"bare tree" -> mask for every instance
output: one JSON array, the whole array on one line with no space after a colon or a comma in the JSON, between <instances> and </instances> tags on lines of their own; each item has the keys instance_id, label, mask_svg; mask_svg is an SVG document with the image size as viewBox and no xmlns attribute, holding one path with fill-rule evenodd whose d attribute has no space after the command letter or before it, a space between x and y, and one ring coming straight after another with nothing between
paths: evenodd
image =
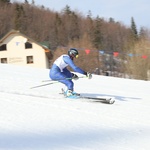
<instances>
[{"instance_id":1,"label":"bare tree","mask_svg":"<svg viewBox=\"0 0 150 150\"><path fill-rule=\"evenodd\" d=\"M127 68L126 66L128 74L133 78L138 79L144 80L148 80L148 72L150 69L150 60L148 56L150 55L150 44L149 40L144 40L146 39L142 40L141 40L137 42L134 46L134 47L131 48L132 57L128 57L127 62Z\"/></svg>"}]
</instances>

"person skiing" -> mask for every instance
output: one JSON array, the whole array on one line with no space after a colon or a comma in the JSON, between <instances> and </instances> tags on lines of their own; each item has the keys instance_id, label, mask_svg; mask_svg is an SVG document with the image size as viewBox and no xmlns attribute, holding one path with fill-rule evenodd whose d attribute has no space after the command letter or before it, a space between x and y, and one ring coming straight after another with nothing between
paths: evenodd
<instances>
[{"instance_id":1,"label":"person skiing","mask_svg":"<svg viewBox=\"0 0 150 150\"><path fill-rule=\"evenodd\" d=\"M79 67L74 64L73 60L74 58L78 58L78 54L79 54L77 49L75 48L70 48L68 51L68 55L66 54L64 54L57 58L54 62L50 70L49 76L52 80L56 80L64 84L67 88L66 92L65 90L65 95L68 97L72 95L78 95L78 94L74 92L74 84L72 80L72 79L77 80L80 78L74 73L73 73L67 69L67 66L70 66L73 70L73 71L81 74L86 75L87 78L90 79L92 78L92 74L83 70Z\"/></svg>"}]
</instances>

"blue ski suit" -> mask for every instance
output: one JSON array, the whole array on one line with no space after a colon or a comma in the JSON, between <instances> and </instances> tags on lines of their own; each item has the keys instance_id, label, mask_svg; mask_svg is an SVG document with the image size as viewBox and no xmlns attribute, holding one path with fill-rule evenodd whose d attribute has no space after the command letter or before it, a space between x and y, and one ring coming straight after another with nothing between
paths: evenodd
<instances>
[{"instance_id":1,"label":"blue ski suit","mask_svg":"<svg viewBox=\"0 0 150 150\"><path fill-rule=\"evenodd\" d=\"M69 55L62 55L56 59L53 64L51 68L49 73L49 77L53 80L57 80L62 83L66 85L68 89L68 90L72 90L73 92L74 88L74 84L72 80L65 79L68 78L72 78L74 74L70 72L67 68L67 66L69 66L74 70L72 71L76 72L86 75L87 73L80 68L74 64L73 60L71 59Z\"/></svg>"}]
</instances>

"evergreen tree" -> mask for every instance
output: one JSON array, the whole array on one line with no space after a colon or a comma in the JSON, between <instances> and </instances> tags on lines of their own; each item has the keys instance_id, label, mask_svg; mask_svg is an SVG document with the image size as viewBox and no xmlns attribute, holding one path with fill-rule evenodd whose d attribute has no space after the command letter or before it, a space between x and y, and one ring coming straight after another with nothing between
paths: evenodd
<instances>
[{"instance_id":1,"label":"evergreen tree","mask_svg":"<svg viewBox=\"0 0 150 150\"><path fill-rule=\"evenodd\" d=\"M92 19L92 13L89 9L88 13L87 18Z\"/></svg>"},{"instance_id":2,"label":"evergreen tree","mask_svg":"<svg viewBox=\"0 0 150 150\"><path fill-rule=\"evenodd\" d=\"M24 2L25 4L29 4L28 0L25 0Z\"/></svg>"},{"instance_id":3,"label":"evergreen tree","mask_svg":"<svg viewBox=\"0 0 150 150\"><path fill-rule=\"evenodd\" d=\"M22 25L22 19L21 21L24 11L24 10L22 5L16 4L15 9L15 16L14 25L16 30L20 30Z\"/></svg>"},{"instance_id":4,"label":"evergreen tree","mask_svg":"<svg viewBox=\"0 0 150 150\"><path fill-rule=\"evenodd\" d=\"M93 43L95 47L95 48L100 49L102 48L102 38L101 25L101 21L102 21L98 16L95 21L95 26L93 30Z\"/></svg>"},{"instance_id":5,"label":"evergreen tree","mask_svg":"<svg viewBox=\"0 0 150 150\"><path fill-rule=\"evenodd\" d=\"M114 18L110 17L109 20L110 23L115 23L115 22Z\"/></svg>"},{"instance_id":6,"label":"evergreen tree","mask_svg":"<svg viewBox=\"0 0 150 150\"><path fill-rule=\"evenodd\" d=\"M70 8L70 6L66 5L66 6L63 11L64 13L65 14L70 15L72 12Z\"/></svg>"},{"instance_id":7,"label":"evergreen tree","mask_svg":"<svg viewBox=\"0 0 150 150\"><path fill-rule=\"evenodd\" d=\"M131 28L133 37L136 41L138 38L138 34L135 22L133 16L131 19Z\"/></svg>"},{"instance_id":8,"label":"evergreen tree","mask_svg":"<svg viewBox=\"0 0 150 150\"><path fill-rule=\"evenodd\" d=\"M35 2L36 1L32 0L32 4L35 5Z\"/></svg>"},{"instance_id":9,"label":"evergreen tree","mask_svg":"<svg viewBox=\"0 0 150 150\"><path fill-rule=\"evenodd\" d=\"M100 61L99 54L99 50L102 49L102 34L101 29L102 21L99 17L98 15L95 21L95 26L93 30L93 40L92 41L94 46L97 50L97 69L98 67L97 73L100 74Z\"/></svg>"}]
</instances>

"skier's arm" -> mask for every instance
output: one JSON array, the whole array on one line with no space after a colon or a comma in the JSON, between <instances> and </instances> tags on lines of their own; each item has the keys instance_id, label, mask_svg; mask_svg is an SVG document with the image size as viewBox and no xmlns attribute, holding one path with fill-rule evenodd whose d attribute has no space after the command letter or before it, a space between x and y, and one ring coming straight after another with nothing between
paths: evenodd
<instances>
[{"instance_id":1,"label":"skier's arm","mask_svg":"<svg viewBox=\"0 0 150 150\"><path fill-rule=\"evenodd\" d=\"M82 74L87 75L87 72L86 72L74 64L74 63L68 56L64 56L64 60L66 64L67 63L74 71Z\"/></svg>"}]
</instances>

